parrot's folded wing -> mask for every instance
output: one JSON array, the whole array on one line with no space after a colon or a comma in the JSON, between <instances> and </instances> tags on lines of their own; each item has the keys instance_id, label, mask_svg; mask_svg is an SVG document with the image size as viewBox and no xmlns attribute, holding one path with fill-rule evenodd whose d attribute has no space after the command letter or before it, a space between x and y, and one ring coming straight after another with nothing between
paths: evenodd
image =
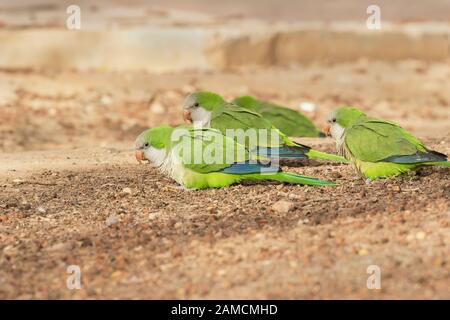
<instances>
[{"instance_id":1,"label":"parrot's folded wing","mask_svg":"<svg viewBox=\"0 0 450 320\"><path fill-rule=\"evenodd\" d=\"M250 128L261 129L271 129L272 126L270 122L265 119L258 113L249 109L232 104L225 104L224 107L214 112L211 119L212 127L216 128L224 132L225 129L246 129Z\"/></svg>"},{"instance_id":2,"label":"parrot's folded wing","mask_svg":"<svg viewBox=\"0 0 450 320\"><path fill-rule=\"evenodd\" d=\"M281 168L279 167L272 167L270 163L264 164L263 164L259 162L253 162L247 161L245 162L239 163L235 163L228 167L221 170L219 171L221 172L233 174L245 174L260 173L264 172L266 173L270 172L272 173L281 172Z\"/></svg>"},{"instance_id":3,"label":"parrot's folded wing","mask_svg":"<svg viewBox=\"0 0 450 320\"><path fill-rule=\"evenodd\" d=\"M211 127L219 130L224 134L232 133L242 144L245 144L248 148L251 140L256 144L253 146L279 146L285 144L287 137L271 124L271 122L264 118L260 114L246 108L240 107L233 104L226 104L223 108L214 112L211 119Z\"/></svg>"},{"instance_id":4,"label":"parrot's folded wing","mask_svg":"<svg viewBox=\"0 0 450 320\"><path fill-rule=\"evenodd\" d=\"M345 139L345 143L348 150L355 157L360 160L370 162L387 161L396 162L395 159L399 159L404 156L412 156L421 153L430 153L418 139L413 136L408 132L397 125L393 123L387 122L380 120L372 120L368 119L354 124L346 130Z\"/></svg>"},{"instance_id":5,"label":"parrot's folded wing","mask_svg":"<svg viewBox=\"0 0 450 320\"><path fill-rule=\"evenodd\" d=\"M204 128L200 129L192 129L188 131L189 133L184 135L180 141L183 145L177 144L177 157L184 167L193 171L200 173L206 173L219 172L240 174L257 173L272 167L268 161L248 152L248 150L242 145L237 143L232 139L222 135L220 131L213 129ZM278 166L274 169L278 172Z\"/></svg>"},{"instance_id":6,"label":"parrot's folded wing","mask_svg":"<svg viewBox=\"0 0 450 320\"><path fill-rule=\"evenodd\" d=\"M315 126L310 119L309 119L304 115L294 110L288 108L275 105L271 104L264 104L260 111L264 116L269 116L273 124L277 127L277 123L283 124L283 127L290 127L295 128L299 126L299 125L305 128L312 130L316 130Z\"/></svg>"}]
</instances>

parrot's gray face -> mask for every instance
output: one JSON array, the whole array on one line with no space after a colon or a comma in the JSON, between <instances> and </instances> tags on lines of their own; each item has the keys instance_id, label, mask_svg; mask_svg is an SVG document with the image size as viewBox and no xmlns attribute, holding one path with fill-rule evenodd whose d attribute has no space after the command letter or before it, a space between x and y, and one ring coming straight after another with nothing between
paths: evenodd
<instances>
[{"instance_id":1,"label":"parrot's gray face","mask_svg":"<svg viewBox=\"0 0 450 320\"><path fill-rule=\"evenodd\" d=\"M144 154L145 158L151 162L154 166L159 167L165 162L167 155L167 153L165 149L157 149L153 147L150 147L145 150L144 149Z\"/></svg>"},{"instance_id":2,"label":"parrot's gray face","mask_svg":"<svg viewBox=\"0 0 450 320\"><path fill-rule=\"evenodd\" d=\"M142 134L136 139L135 146L135 155L138 162L144 161L148 161L155 165L159 167L164 161L167 155L165 149L157 149L151 145L148 141L147 142Z\"/></svg>"},{"instance_id":3,"label":"parrot's gray face","mask_svg":"<svg viewBox=\"0 0 450 320\"><path fill-rule=\"evenodd\" d=\"M335 139L338 150L342 144L344 139L345 129L344 127L343 127L337 122L336 117L336 112L332 112L328 118L327 123L328 121L328 125L326 129L325 128L325 133L332 136L333 139Z\"/></svg>"},{"instance_id":4,"label":"parrot's gray face","mask_svg":"<svg viewBox=\"0 0 450 320\"><path fill-rule=\"evenodd\" d=\"M330 133L331 135L336 141L339 145L342 144L344 136L345 130L346 129L337 123L331 125Z\"/></svg>"},{"instance_id":5,"label":"parrot's gray face","mask_svg":"<svg viewBox=\"0 0 450 320\"><path fill-rule=\"evenodd\" d=\"M139 162L143 161L148 160L145 156L145 152L149 149L150 145L149 142L146 141L143 132L142 134L138 136L135 142L135 156L138 161Z\"/></svg>"},{"instance_id":6,"label":"parrot's gray face","mask_svg":"<svg viewBox=\"0 0 450 320\"><path fill-rule=\"evenodd\" d=\"M192 123L199 123L203 126L209 126L211 118L211 112L202 107L194 95L188 96L183 105L183 117L185 121Z\"/></svg>"}]
</instances>

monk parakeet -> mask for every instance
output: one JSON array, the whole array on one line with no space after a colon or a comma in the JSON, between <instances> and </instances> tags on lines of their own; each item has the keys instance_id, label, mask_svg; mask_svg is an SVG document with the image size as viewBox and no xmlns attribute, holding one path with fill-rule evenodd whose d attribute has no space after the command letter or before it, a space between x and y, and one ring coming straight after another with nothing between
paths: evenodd
<instances>
[{"instance_id":1,"label":"monk parakeet","mask_svg":"<svg viewBox=\"0 0 450 320\"><path fill-rule=\"evenodd\" d=\"M343 157L314 150L307 146L294 142L281 132L266 119L257 112L226 102L221 96L211 92L197 92L189 95L185 101L183 107L183 113L185 120L207 127L217 129L229 137L233 135L236 142L244 145L251 152L281 160L298 159L303 159L307 158L327 160L342 162L348 162Z\"/></svg>"},{"instance_id":2,"label":"monk parakeet","mask_svg":"<svg viewBox=\"0 0 450 320\"><path fill-rule=\"evenodd\" d=\"M234 99L232 102L237 105L254 111L262 115L265 119L269 120L272 124L284 134L293 137L325 137L325 134L319 131L313 123L305 116L295 110L266 101L261 101L249 96L241 96Z\"/></svg>"},{"instance_id":3,"label":"monk parakeet","mask_svg":"<svg viewBox=\"0 0 450 320\"><path fill-rule=\"evenodd\" d=\"M447 156L438 152L427 149L420 140L398 125L394 123L379 119L371 118L358 109L349 107L343 107L334 111L328 118L329 125L328 130L336 142L338 153L347 158L361 175L369 179L384 178L398 175L425 165L435 165L450 166Z\"/></svg>"},{"instance_id":4,"label":"monk parakeet","mask_svg":"<svg viewBox=\"0 0 450 320\"><path fill-rule=\"evenodd\" d=\"M243 146L238 144L232 139L225 137L217 130L205 128L197 129L192 127L182 126L176 128L169 126L161 126L144 131L139 135L135 143L137 161L148 160L170 177L186 188L193 189L215 188L228 186L246 180L253 180L257 181L270 180L295 184L326 186L337 185L332 182L282 171L279 167L273 167L270 162L255 158Z\"/></svg>"}]
</instances>

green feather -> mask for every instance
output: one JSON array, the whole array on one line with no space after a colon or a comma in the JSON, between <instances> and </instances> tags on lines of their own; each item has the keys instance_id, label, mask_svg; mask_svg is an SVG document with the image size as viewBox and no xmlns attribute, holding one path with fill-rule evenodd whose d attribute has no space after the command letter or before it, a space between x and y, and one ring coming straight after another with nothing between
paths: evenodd
<instances>
[{"instance_id":1,"label":"green feather","mask_svg":"<svg viewBox=\"0 0 450 320\"><path fill-rule=\"evenodd\" d=\"M346 158L350 160L356 170L366 178L382 178L396 176L425 165L436 165L449 166L446 155L427 149L421 141L395 123L379 119L370 118L356 108L343 107L336 111L334 117L339 125L345 128L343 147L343 152Z\"/></svg>"},{"instance_id":2,"label":"green feather","mask_svg":"<svg viewBox=\"0 0 450 320\"><path fill-rule=\"evenodd\" d=\"M338 185L337 183L310 177L287 172L281 172L273 174L267 174L263 175L259 174L255 174L245 175L243 179L252 180L271 180L288 183L293 184L313 185L322 186L334 186Z\"/></svg>"},{"instance_id":3,"label":"green feather","mask_svg":"<svg viewBox=\"0 0 450 320\"><path fill-rule=\"evenodd\" d=\"M418 151L426 152L427 151L421 142L410 134L405 130L397 125L392 123L366 117L362 117L347 128L345 136L345 142L350 152L359 159L365 161L376 162L397 155L410 155L414 154Z\"/></svg>"},{"instance_id":4,"label":"green feather","mask_svg":"<svg viewBox=\"0 0 450 320\"><path fill-rule=\"evenodd\" d=\"M337 185L332 182L290 173L281 172L281 168L274 166L271 173L262 170L268 167L260 164L261 161L269 161L249 152L244 146L237 143L232 139L222 135L219 130L203 128L199 129L183 126L176 129L166 126L145 131L140 137L144 137L146 141L140 141L140 146L147 142L151 144L145 148L155 147L153 143L158 145L165 140L165 146L171 165L164 164L163 170L186 188L199 189L224 187L248 180L262 181L262 180L283 182L297 184L324 186ZM228 173L223 170L239 164L245 165L251 160L250 173L241 174L235 173Z\"/></svg>"},{"instance_id":5,"label":"green feather","mask_svg":"<svg viewBox=\"0 0 450 320\"><path fill-rule=\"evenodd\" d=\"M233 100L233 103L238 105L260 113L263 117L269 121L282 132L288 136L299 137L319 137L323 135L312 122L312 121L302 114L292 109L269 102L265 101L261 101L249 96L241 96Z\"/></svg>"},{"instance_id":6,"label":"green feather","mask_svg":"<svg viewBox=\"0 0 450 320\"><path fill-rule=\"evenodd\" d=\"M143 140L147 142L153 146L157 149L162 149L166 147L170 142L170 137L174 128L168 125L163 125L158 127L157 127L146 130L139 135L137 141Z\"/></svg>"},{"instance_id":7,"label":"green feather","mask_svg":"<svg viewBox=\"0 0 450 320\"><path fill-rule=\"evenodd\" d=\"M253 150L259 147L266 148L266 147L275 148L289 146L298 148L309 157L309 154L316 159L331 160L342 162L346 162L345 158L335 155L330 155L318 152L306 152L312 148L294 142L260 114L250 109L244 108L231 103L224 102L219 104L220 96L213 94L213 102L209 103L210 92L203 93L199 92L189 96L187 105L192 105L196 102L201 101L200 106L211 112L210 127L219 130L225 135L235 134L235 141L243 145L249 150ZM253 140L251 136L245 136L244 133L250 134L254 133ZM260 133L262 129L266 130L266 135ZM250 145L251 141L256 145Z\"/></svg>"},{"instance_id":8,"label":"green feather","mask_svg":"<svg viewBox=\"0 0 450 320\"><path fill-rule=\"evenodd\" d=\"M434 162L426 163L426 165L432 165L443 166L450 167L450 161L440 161L438 162Z\"/></svg>"}]
</instances>

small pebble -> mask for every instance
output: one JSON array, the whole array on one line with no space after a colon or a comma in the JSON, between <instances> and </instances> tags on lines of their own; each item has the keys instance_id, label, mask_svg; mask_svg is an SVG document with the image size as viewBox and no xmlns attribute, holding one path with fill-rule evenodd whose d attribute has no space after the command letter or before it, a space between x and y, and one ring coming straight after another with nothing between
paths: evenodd
<instances>
[{"instance_id":1,"label":"small pebble","mask_svg":"<svg viewBox=\"0 0 450 320\"><path fill-rule=\"evenodd\" d=\"M421 240L425 239L426 235L425 232L421 231L420 231L416 233L416 238L417 240Z\"/></svg>"},{"instance_id":2,"label":"small pebble","mask_svg":"<svg viewBox=\"0 0 450 320\"><path fill-rule=\"evenodd\" d=\"M316 105L314 103L310 102L301 102L298 106L298 107L301 111L308 112L314 112L316 109Z\"/></svg>"},{"instance_id":3,"label":"small pebble","mask_svg":"<svg viewBox=\"0 0 450 320\"><path fill-rule=\"evenodd\" d=\"M114 215L112 215L108 217L105 222L106 226L109 227L114 225L118 223L119 222L118 218Z\"/></svg>"},{"instance_id":4,"label":"small pebble","mask_svg":"<svg viewBox=\"0 0 450 320\"><path fill-rule=\"evenodd\" d=\"M111 96L107 95L103 95L100 100L101 104L105 106L111 105L113 102L113 100Z\"/></svg>"},{"instance_id":5,"label":"small pebble","mask_svg":"<svg viewBox=\"0 0 450 320\"><path fill-rule=\"evenodd\" d=\"M174 226L176 229L179 229L184 225L180 222L176 222Z\"/></svg>"},{"instance_id":6,"label":"small pebble","mask_svg":"<svg viewBox=\"0 0 450 320\"><path fill-rule=\"evenodd\" d=\"M273 204L271 207L272 210L278 213L287 213L294 208L294 203L289 201L284 200L280 200Z\"/></svg>"},{"instance_id":7,"label":"small pebble","mask_svg":"<svg viewBox=\"0 0 450 320\"><path fill-rule=\"evenodd\" d=\"M359 250L358 253L359 255L364 256L369 254L367 253L369 253L367 249L363 248Z\"/></svg>"},{"instance_id":8,"label":"small pebble","mask_svg":"<svg viewBox=\"0 0 450 320\"><path fill-rule=\"evenodd\" d=\"M162 114L166 111L164 106L159 102L154 102L150 107L150 111L154 114Z\"/></svg>"},{"instance_id":9,"label":"small pebble","mask_svg":"<svg viewBox=\"0 0 450 320\"><path fill-rule=\"evenodd\" d=\"M123 194L132 194L132 192L131 188L127 187L125 188L123 188L122 193Z\"/></svg>"},{"instance_id":10,"label":"small pebble","mask_svg":"<svg viewBox=\"0 0 450 320\"><path fill-rule=\"evenodd\" d=\"M40 206L37 208L37 212L41 214L46 214L47 212L47 210L43 207Z\"/></svg>"}]
</instances>

